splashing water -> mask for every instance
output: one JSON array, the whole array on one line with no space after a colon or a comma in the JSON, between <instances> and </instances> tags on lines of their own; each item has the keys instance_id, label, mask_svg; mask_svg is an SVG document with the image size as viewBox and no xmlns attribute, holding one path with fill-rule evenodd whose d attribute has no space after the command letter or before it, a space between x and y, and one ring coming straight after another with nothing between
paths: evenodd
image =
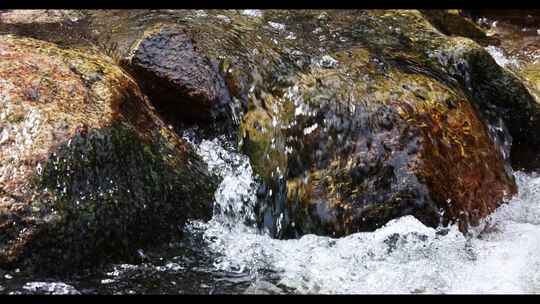
<instances>
[{"instance_id":1,"label":"splashing water","mask_svg":"<svg viewBox=\"0 0 540 304\"><path fill-rule=\"evenodd\" d=\"M455 226L435 229L425 226L410 215L396 219L374 232L356 233L339 239L305 234L301 239L287 240L272 239L269 235L256 229L254 211L258 185L247 156L238 153L222 137L193 144L197 152L208 165L210 171L221 177L222 181L215 194L214 217L208 222L195 221L186 226L186 244L171 248L171 252L162 252L141 264L120 264L102 273L93 274L88 278L75 279L23 277L18 273L2 273L4 280L0 279L0 293L18 294L157 293L315 293L331 294L376 293L540 293L540 173L515 173L520 192L513 200L497 209L478 229L468 236L461 234Z\"/></svg>"},{"instance_id":2,"label":"splashing water","mask_svg":"<svg viewBox=\"0 0 540 304\"><path fill-rule=\"evenodd\" d=\"M229 227L251 230L248 225L255 222L255 216L254 212L256 197L256 184L253 178L253 172L247 156L227 151L223 146L223 140L217 138L211 141L205 140L195 147L197 153L202 156L204 161L208 164L209 171L222 177L223 179L215 194L215 205L214 216L210 224L225 225Z\"/></svg>"},{"instance_id":3,"label":"splashing water","mask_svg":"<svg viewBox=\"0 0 540 304\"><path fill-rule=\"evenodd\" d=\"M396 219L374 232L360 233L337 239L312 235L306 235L296 240L276 240L246 224L246 219L253 220L253 213L249 210L254 207L256 183L248 159L244 156L223 148L218 139L211 141L202 141L197 150L212 170L224 179L215 195L217 208L213 219L208 223L196 223L205 230L204 235L209 248L220 256L213 264L217 268L226 271L250 274L254 281L263 280L265 273L277 274L276 285L298 293L532 293L540 293L540 187L540 175L517 172L516 177L521 193L507 204L500 207L473 236L463 236L456 227L434 229L423 225L411 215Z\"/></svg>"},{"instance_id":4,"label":"splashing water","mask_svg":"<svg viewBox=\"0 0 540 304\"><path fill-rule=\"evenodd\" d=\"M514 58L509 58L507 57L502 49L498 47L489 45L485 48L488 53L493 57L497 64L503 67L506 67L519 68L520 65L518 60Z\"/></svg>"},{"instance_id":5,"label":"splashing water","mask_svg":"<svg viewBox=\"0 0 540 304\"><path fill-rule=\"evenodd\" d=\"M25 284L22 288L25 292L14 292L11 294L41 294L62 295L78 295L81 293L74 288L74 287L64 283L48 282L30 282Z\"/></svg>"}]
</instances>

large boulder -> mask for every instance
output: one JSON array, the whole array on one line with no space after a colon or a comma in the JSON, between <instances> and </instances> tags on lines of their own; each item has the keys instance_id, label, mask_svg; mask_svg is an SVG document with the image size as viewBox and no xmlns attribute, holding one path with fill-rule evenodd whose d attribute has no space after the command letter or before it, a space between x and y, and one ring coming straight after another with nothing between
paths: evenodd
<instances>
[{"instance_id":1,"label":"large boulder","mask_svg":"<svg viewBox=\"0 0 540 304\"><path fill-rule=\"evenodd\" d=\"M340 235L376 229L393 218L411 213L429 226L457 222L463 232L476 224L517 191L509 164L510 148L534 147L540 137L536 136L540 120L540 108L534 96L514 73L498 65L488 52L474 41L460 36L450 37L441 33L418 11L361 11L354 15L326 14L323 18L331 29L341 27L346 39L334 34L336 38L345 41L331 56L311 57L307 66L278 70L264 83L272 83L271 89L249 92L250 108L242 123L240 141L245 152L251 157L254 169L261 177L259 220L275 237L293 237L307 233ZM320 26L312 32L325 33L324 25L317 21L322 15L313 16L313 24ZM351 33L344 27L353 24L355 28ZM322 47L328 44L323 42L309 47Z\"/></svg>"},{"instance_id":2,"label":"large boulder","mask_svg":"<svg viewBox=\"0 0 540 304\"><path fill-rule=\"evenodd\" d=\"M511 170L506 166L501 147L492 141L487 129L466 94L446 85L435 78L400 68L392 63L380 61L366 49L351 49L331 55L337 63L335 67L313 67L311 71L290 80L290 85L274 95L264 96L262 101L266 112L254 106L244 117L240 132L244 151L251 157L254 169L262 177L263 190L259 193L262 204L258 214L262 224L276 237L295 237L307 233L340 236L360 231L371 231L400 216L413 215L426 225L433 226L457 222L463 231L487 215L517 191Z\"/></svg>"},{"instance_id":3,"label":"large boulder","mask_svg":"<svg viewBox=\"0 0 540 304\"><path fill-rule=\"evenodd\" d=\"M27 266L38 271L61 271L75 267L95 266L106 260L133 257L137 249L173 240L180 236L181 226L188 217L210 219L216 181L208 173L205 165L194 153L189 146L163 123L134 80L104 55L86 53L78 50L61 48L52 43L9 35L0 35L0 207L0 267Z\"/></svg>"},{"instance_id":4,"label":"large boulder","mask_svg":"<svg viewBox=\"0 0 540 304\"><path fill-rule=\"evenodd\" d=\"M371 49L384 54L387 59L400 61L411 70L437 77L449 85L458 87L471 97L471 101L478 110L481 117L487 121L493 137L514 149L538 150L540 146L540 136L536 133L540 128L540 103L529 91L524 83L513 73L507 69L498 65L489 53L481 46L473 40L462 37L449 37L440 33L419 13L415 11L390 11L384 12L368 11L368 27L373 29L370 33L379 33L379 42L371 43L366 40ZM399 31L386 29L389 24L399 24ZM508 128L510 137L505 135L498 130ZM364 38L374 40L371 34Z\"/></svg>"},{"instance_id":5,"label":"large boulder","mask_svg":"<svg viewBox=\"0 0 540 304\"><path fill-rule=\"evenodd\" d=\"M186 24L205 53L222 59L226 81L234 98L246 103L246 112L240 127L240 143L262 181L259 191L259 224L277 237L294 237L311 232L335 236L378 228L392 218L412 214L431 226L458 222L463 231L476 224L516 191L509 163L511 149L539 149L540 105L518 76L498 64L480 44L449 29L445 35L425 13L413 10L306 11L293 12L265 11L262 17L223 12L192 16ZM310 114L300 115L305 108Z\"/></svg>"}]
</instances>

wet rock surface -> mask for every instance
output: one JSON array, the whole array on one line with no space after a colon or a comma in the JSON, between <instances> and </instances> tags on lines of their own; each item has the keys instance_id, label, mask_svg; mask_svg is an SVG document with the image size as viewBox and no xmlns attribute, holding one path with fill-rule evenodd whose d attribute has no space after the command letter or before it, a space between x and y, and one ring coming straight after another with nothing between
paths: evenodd
<instances>
[{"instance_id":1,"label":"wet rock surface","mask_svg":"<svg viewBox=\"0 0 540 304\"><path fill-rule=\"evenodd\" d=\"M219 292L220 275L209 274L213 266L230 263L225 257L201 254L208 259L202 265L181 266L176 262L151 261L141 247L174 239L187 217L210 219L213 199L222 203L213 213L224 212L234 222L252 223L254 212L261 234L219 235L210 233L212 246L232 250L233 272L224 275L237 292L260 293L291 292L266 276L254 280L237 273L260 262L286 267L280 254L287 251L286 243L268 238L258 242L256 237L300 238L297 251L305 250L312 233L335 237L351 235L345 245L354 244L358 231L373 231L402 216L403 221L392 224L398 232L408 220L430 233L437 226L437 238L449 240L441 226L456 224L462 232L470 231L517 191L512 169L537 168L540 119L534 19L510 27L486 28L491 21L474 12L394 10L357 11L319 10L278 11L238 10L129 10L77 11L75 19L66 11L37 10L30 12L0 11L0 33L13 33L55 43L0 35L0 103L7 106L0 110L0 156L10 161L0 164L0 265L41 266L36 269L99 265L103 260L132 257L141 263L113 271L119 276L87 282L99 288L81 289L77 282L71 285L82 294L105 290L112 293L198 291L206 293ZM233 180L248 171L245 166L225 177L226 187L215 192L215 183L204 164L164 121L175 124L178 133L187 125L205 126L211 137L224 131L209 122L221 119L228 121L227 138L238 137L238 146L250 159L258 184L244 178L234 190ZM407 246L426 248L424 235L404 238L398 233L384 241L388 248L374 260L393 258ZM16 292L63 292L53 281L32 280L34 284ZM313 281L298 290L330 290ZM247 259L254 264L233 268L235 260ZM333 239L321 237L317 244L332 247ZM19 17L34 14L36 22L26 23ZM465 248L463 255L474 260L473 249ZM275 253L282 259L267 260ZM508 59L497 54L515 55Z\"/></svg>"},{"instance_id":2,"label":"wet rock surface","mask_svg":"<svg viewBox=\"0 0 540 304\"><path fill-rule=\"evenodd\" d=\"M77 267L96 266L109 259L128 258L134 255L137 248L158 244L179 236L179 228L188 217L209 218L215 182L206 171L206 167L180 138L165 126L133 80L105 56L87 54L78 50L62 49L53 44L28 38L4 35L0 39L0 51L3 59L0 65L0 123L1 164L0 169L0 228L2 235L0 242L0 264L5 267L16 265L30 266L38 271L60 271Z\"/></svg>"},{"instance_id":3,"label":"wet rock surface","mask_svg":"<svg viewBox=\"0 0 540 304\"><path fill-rule=\"evenodd\" d=\"M443 223L459 221L463 230L491 212L506 198L516 191L509 167L504 163L508 159L511 139L534 141L532 136L524 140L524 130L538 123L538 108L534 98L516 76L499 66L481 46L469 39L443 36L419 13L412 11L368 11L353 15L334 15L326 20L354 23L363 35L354 35L355 42L365 47L364 55L345 45L340 46L345 49L334 56L311 57L310 76L295 78L284 72L280 81L276 75L272 94L256 92L250 96L253 109L246 114L241 130L243 150L251 156L255 171L263 177L264 183L259 194L263 202L259 215L261 225L268 228L277 236L295 236L310 232L338 236L360 230L374 230L391 218L413 213L427 225L438 226L442 210ZM418 118L425 127L423 143L415 140L414 128L423 129L419 124L406 131L400 129L398 105L403 102L411 105L400 118L408 117L407 124ZM371 75L394 72L404 79L420 78L423 84L399 83L399 77L384 80L370 79ZM370 154L361 156L353 136L368 142L364 152L372 151L373 162L354 162L354 157L366 159ZM391 155L398 159L399 151L404 151L404 170L399 171L400 164L377 167L377 159L392 162ZM417 92L409 95L407 91L416 86L448 93L426 97ZM381 150L377 153L377 144L369 142L371 136L380 138ZM365 64L364 68L352 65L347 56ZM295 116L304 110L301 102L308 102L304 119ZM375 85L363 92L359 88L371 81ZM379 110L367 108L371 103L385 105ZM492 192L483 199L476 197L486 189ZM447 194L448 181L457 192ZM412 155L423 155L420 166ZM374 196L361 197L362 189ZM366 115L366 124L361 126L361 115ZM354 134L358 130L367 130L368 134ZM480 205L472 206L472 201L483 201ZM496 166L490 169L485 166L486 162ZM453 163L453 168L445 167L444 163ZM377 200L384 203L366 206ZM310 114L310 103L316 103ZM419 181L403 173L407 171ZM461 193L477 193L467 197ZM300 67L300 74L307 68ZM505 130L507 122L510 134Z\"/></svg>"},{"instance_id":4,"label":"wet rock surface","mask_svg":"<svg viewBox=\"0 0 540 304\"><path fill-rule=\"evenodd\" d=\"M135 42L130 54L126 60L126 64L133 73L149 96L157 109L168 117L179 117L175 119L182 121L197 122L211 121L216 118L224 108L231 100L225 81L219 73L217 63L213 62L200 51L182 27L172 24L159 24L146 31L141 39Z\"/></svg>"},{"instance_id":5,"label":"wet rock surface","mask_svg":"<svg viewBox=\"0 0 540 304\"><path fill-rule=\"evenodd\" d=\"M22 10L6 10L0 13L0 34L15 34L21 36L30 37L64 45L71 45L80 44L84 41L87 46L90 41L86 26L87 26L86 14L82 10L36 9L24 9Z\"/></svg>"},{"instance_id":6,"label":"wet rock surface","mask_svg":"<svg viewBox=\"0 0 540 304\"><path fill-rule=\"evenodd\" d=\"M375 229L391 218L404 214L416 213L432 226L439 223L438 211L445 210L445 222L452 222L460 218L464 227L489 213L506 197L516 191L504 162L508 159L511 140L515 146L534 146L537 137L533 136L540 112L534 98L518 78L497 64L485 49L473 41L459 36L468 31L477 38L481 36L478 27L465 20L465 29L452 25L447 32L455 32L455 37L446 36L434 27L434 23L451 26L447 19L460 20L456 14L447 12L441 16L413 11L360 11L354 14L344 11L306 11L289 13L271 12L263 16L222 11L200 14L195 11L153 12L143 21L140 12L133 13L129 22L136 25L127 39L127 26L121 25L119 33L111 35L126 43L131 40L131 53L119 56L128 58L128 64L158 108L163 106L162 113L175 113L184 119L211 114L211 108L228 101L247 113L240 128L244 150L252 159L255 169L266 183L260 192L261 197L273 196L271 207L263 206L261 213L260 221L277 232L283 209L299 215L295 223L304 217L305 211L290 211L294 201L331 200L325 189L318 199L301 199L290 193L307 191L297 184L315 168L326 169L317 174L335 177L335 181L318 187L325 187L338 182L350 186L349 190L336 190L335 202L349 199L354 188L363 182L371 185L363 191L379 189L385 201L404 200L389 211L385 209L370 216L375 222L355 229ZM335 168L329 167L333 159L343 153L358 153L346 144L351 128L365 129L374 136L382 134L388 139L380 139L383 149L366 147L376 159L388 160L387 153L403 150L406 142L423 152L402 152L408 155L426 155L435 148L415 142L432 137L446 147L448 154L439 159L425 162L435 171L443 170L439 162L468 162L462 142L466 142L477 163L475 170L456 170L456 183L470 185L445 198L421 187L434 188L443 178L433 177L392 187L391 179L400 180L393 172L398 165L389 166L387 171L373 168L356 177L339 165ZM418 104L427 104L425 111L433 116L423 123L429 126L441 118L449 120L440 126L444 135L447 127L457 129L445 139L435 134L409 134L398 127L406 115L419 116ZM294 89L297 81L308 81L313 88L299 90L299 98L328 99L314 115L320 117L294 121L294 102L284 96ZM333 209L322 204L309 217L320 218L308 226L322 233L348 234L355 230L344 219L336 220ZM414 86L438 86L447 95L434 97L408 92L408 85L395 80L363 79L360 70L376 78L389 70L421 83ZM316 119L345 115L329 133L341 139L325 147L323 137L316 137L323 124ZM473 189L491 189L489 202L485 200L473 208L460 192L477 193ZM345 108L352 104L366 105L370 95L379 105L384 99L387 104L379 109L370 109L365 113L346 113ZM342 58L358 56L358 48L369 56L363 67L342 68L353 63ZM183 25L161 24L169 13L184 19ZM371 81L381 87L363 92L354 86ZM318 228L323 217L344 227L338 228ZM95 28L103 28L98 14L89 13L89 19ZM475 172L474 183L458 177L463 171ZM487 158L480 155L492 155L494 168L480 168ZM349 126L351 121L358 122L356 115L367 115L365 125ZM284 132L275 125L295 124L296 131ZM399 110L396 105L403 102L409 98L413 108ZM383 116L383 125L371 124L371 115ZM405 199L394 195L403 192L416 192ZM357 210L371 198L358 198ZM381 96L395 86L400 88L388 97ZM411 157L401 165L416 166ZM472 142L466 138L468 129L472 128ZM331 85L323 84L324 90L319 88L327 76ZM343 92L356 94L355 100L345 96ZM455 209L447 207L447 200L454 201ZM360 211L356 217L370 223ZM466 116L468 125L457 126ZM309 27L301 29L294 25L300 23ZM462 160L454 159L454 154L463 156ZM397 144L382 143L396 140L401 142ZM487 176L485 184L478 182ZM442 117L434 111L442 111ZM145 23L152 26L141 27Z\"/></svg>"},{"instance_id":7,"label":"wet rock surface","mask_svg":"<svg viewBox=\"0 0 540 304\"><path fill-rule=\"evenodd\" d=\"M269 96L263 102L269 113L265 116L256 109L246 114L241 130L244 151L250 156L255 170L263 179L263 205L258 216L277 237L299 236L309 233L337 236L377 229L393 218L412 214L426 225L435 227L442 223L457 222L464 230L492 212L503 201L516 192L516 186L500 152L500 148L493 143L486 127L465 95L449 88L435 79L401 70L390 64L379 61L363 48L335 54L337 68L317 68L291 81L291 86L281 93L282 99L276 100Z\"/></svg>"},{"instance_id":8,"label":"wet rock surface","mask_svg":"<svg viewBox=\"0 0 540 304\"><path fill-rule=\"evenodd\" d=\"M487 36L485 31L472 20L465 17L465 13L459 10L421 10L421 12L426 18L432 24L443 33L450 36L460 36L470 38L482 43L498 43L497 39L491 39Z\"/></svg>"},{"instance_id":9,"label":"wet rock surface","mask_svg":"<svg viewBox=\"0 0 540 304\"><path fill-rule=\"evenodd\" d=\"M76 22L80 20L83 16L81 13L75 10L56 10L30 9L28 10L8 10L4 12L0 12L0 23L9 24L46 24L53 23L72 22Z\"/></svg>"},{"instance_id":10,"label":"wet rock surface","mask_svg":"<svg viewBox=\"0 0 540 304\"><path fill-rule=\"evenodd\" d=\"M516 24L510 20L503 18L496 21L492 19L485 19L483 24L487 27L485 31L502 42L497 46L488 46L487 49L497 62L501 66L515 74L535 99L537 104L540 104L540 80L539 76L540 54L540 38L537 27L529 27L522 24ZM513 145L511 154L512 162L515 169L531 171L540 168L540 159L538 151L538 145L531 143L520 144L523 140Z\"/></svg>"}]
</instances>

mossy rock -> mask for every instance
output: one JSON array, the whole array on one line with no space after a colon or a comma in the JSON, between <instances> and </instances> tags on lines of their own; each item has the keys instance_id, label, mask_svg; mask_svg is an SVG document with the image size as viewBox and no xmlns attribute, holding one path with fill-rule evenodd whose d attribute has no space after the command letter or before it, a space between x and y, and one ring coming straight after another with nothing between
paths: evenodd
<instances>
[{"instance_id":1,"label":"mossy rock","mask_svg":"<svg viewBox=\"0 0 540 304\"><path fill-rule=\"evenodd\" d=\"M515 151L527 149L537 154L540 144L540 108L536 98L516 74L498 65L485 49L465 32L440 31L447 21L436 25L418 10L332 10L264 11L261 17L246 16L234 10L116 11L90 11L87 32L102 32L120 45L119 52L125 52L148 29L165 20L180 23L193 39L201 53L218 62L233 99L231 105L237 106L247 113L240 127L240 140L261 180L259 219L263 226L273 227L272 233L278 237L298 235L310 231L332 235L333 231L344 234L357 230L349 224L333 223L345 220L353 211L331 213L325 204L311 204L309 208L290 207L301 201L314 202L311 198L319 195L328 200L342 201L344 193L362 193L359 180L352 183L339 159L352 159L344 149L351 146L338 141L340 137L347 138L342 132L362 123L367 124L368 135L387 134L423 151L404 157L411 166L419 162L426 168L436 168L455 177L452 182L467 194L451 193L462 202L467 202L475 189L485 189L486 185L478 182L479 176L486 176L486 183L493 183L494 199L481 202L477 212L468 207L469 215L447 214L449 221L460 220L463 229L490 211L506 196L514 192L515 188L506 162ZM407 178L401 192L386 184L394 169L378 167L374 161L363 174L376 179L368 187L390 187L383 204L366 211L376 221L366 226L373 230L389 218L405 214L416 214L431 226L436 222L444 199L430 192L437 187L428 183L440 184L441 176L410 169L402 171ZM467 178L444 166L448 160L465 166L464 155L476 159L472 168L455 167L476 174ZM340 129L336 123L332 134L318 133L325 119L348 121L351 126ZM374 99L354 106L357 110L347 113L349 101L348 93L369 96ZM295 116L297 105L308 101L315 110L313 115ZM294 228L290 219L307 210L302 228ZM382 139L373 157L384 157L388 143ZM434 128L430 132L406 119L403 114ZM336 172L323 168L309 168L310 163L332 165ZM403 87L399 76L409 85L414 84L414 93ZM482 170L479 159L493 166ZM402 108L404 100L412 103L412 109ZM426 138L433 138L434 146L428 149ZM310 177L323 181L304 185ZM400 128L416 131L409 135ZM441 105L425 104L427 99ZM404 208L416 201L417 207ZM458 126L463 119L469 125ZM325 225L320 218L330 218ZM446 97L453 102L445 106ZM389 146L390 151L401 146Z\"/></svg>"},{"instance_id":2,"label":"mossy rock","mask_svg":"<svg viewBox=\"0 0 540 304\"><path fill-rule=\"evenodd\" d=\"M263 181L261 207L258 211L261 224L277 237L295 237L309 233L334 236L341 236L360 231L371 231L380 227L393 218L412 214L427 225L435 227L441 224L458 223L463 232L474 225L517 191L511 171L506 166L501 147L496 144L465 93L448 86L435 78L415 73L392 61L381 61L366 49L351 49L331 55L339 63L332 69L315 67L291 81L291 85L272 98L266 97L263 103L267 113L256 107L247 113L241 128L248 130L242 139L244 150L251 158L255 171Z\"/></svg>"},{"instance_id":3,"label":"mossy rock","mask_svg":"<svg viewBox=\"0 0 540 304\"><path fill-rule=\"evenodd\" d=\"M137 249L160 245L179 238L183 223L189 218L210 219L216 181L207 171L206 167L189 146L163 123L134 80L104 55L88 54L78 50L61 48L51 43L4 34L0 39L0 51L3 59L0 63L0 98L3 106L0 110L0 155L3 161L0 165L0 266L5 267L28 267L33 270L49 272L78 270L82 267L92 267L111 260L129 260L135 257Z\"/></svg>"}]
</instances>

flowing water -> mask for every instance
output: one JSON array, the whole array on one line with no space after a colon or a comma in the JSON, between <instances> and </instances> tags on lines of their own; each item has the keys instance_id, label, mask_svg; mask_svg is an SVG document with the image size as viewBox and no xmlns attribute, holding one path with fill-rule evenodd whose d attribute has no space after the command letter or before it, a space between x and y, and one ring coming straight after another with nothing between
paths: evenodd
<instances>
[{"instance_id":1,"label":"flowing water","mask_svg":"<svg viewBox=\"0 0 540 304\"><path fill-rule=\"evenodd\" d=\"M16 272L2 273L1 292L15 294L42 293L62 294L95 293L326 293L540 293L540 181L540 174L515 172L520 192L512 201L502 206L476 231L466 237L455 227L434 229L423 225L413 217L407 216L396 219L374 232L358 233L342 238L335 238L307 235L295 240L276 240L253 228L255 195L257 184L247 157L236 152L223 138L200 141L195 147L213 172L221 176L222 181L215 195L214 218L208 222L195 221L187 225L185 242L171 246L169 251L147 256L141 250L142 262L138 264L125 264L113 265L103 272L62 281L52 278L37 280Z\"/></svg>"},{"instance_id":2,"label":"flowing water","mask_svg":"<svg viewBox=\"0 0 540 304\"><path fill-rule=\"evenodd\" d=\"M203 229L209 248L220 256L214 264L217 269L241 273L249 273L255 283L266 280L266 273L272 273L278 284L299 293L525 293L540 292L540 257L537 253L540 248L540 175L516 173L521 194L507 205L500 207L486 223L481 230L466 238L455 226L448 229L434 229L425 226L411 216L399 218L374 232L360 233L337 239L312 235L307 235L297 240L276 240L249 228L242 222L252 216L249 212L242 212L241 206L250 205L254 202L252 174L246 159L226 153L217 142L203 142L199 150L211 166L224 174L224 180L215 196L218 205L231 213L217 212L213 220L206 224L198 223L198 229ZM238 170L232 170L223 161L233 165Z\"/></svg>"},{"instance_id":3,"label":"flowing water","mask_svg":"<svg viewBox=\"0 0 540 304\"><path fill-rule=\"evenodd\" d=\"M215 194L214 216L209 222L193 221L185 227L183 241L158 252L145 252L139 249L140 262L136 264L120 264L110 265L101 271L69 277L35 277L18 270L7 272L0 270L0 294L62 294L203 293L326 293L330 294L353 293L540 293L540 173L515 172L520 193L508 203L500 207L473 232L465 236L455 226L435 229L425 226L410 215L396 219L374 232L357 233L338 239L307 234L299 239L285 240L272 239L268 234L255 228L254 210L258 185L248 158L240 153L225 138L199 139L191 132L186 132L184 136L208 165L210 170L221 178L221 184ZM302 39L301 32L287 31L275 19L267 24L286 36L286 40ZM506 58L500 49L492 46L487 49L501 66L516 65L514 61ZM230 17L216 13L196 12L198 18L218 17L219 23L231 23ZM250 20L259 20L263 13L257 10L244 10L240 15ZM343 35L334 39L346 43L350 37ZM238 27L226 44L236 33L248 29Z\"/></svg>"}]
</instances>

